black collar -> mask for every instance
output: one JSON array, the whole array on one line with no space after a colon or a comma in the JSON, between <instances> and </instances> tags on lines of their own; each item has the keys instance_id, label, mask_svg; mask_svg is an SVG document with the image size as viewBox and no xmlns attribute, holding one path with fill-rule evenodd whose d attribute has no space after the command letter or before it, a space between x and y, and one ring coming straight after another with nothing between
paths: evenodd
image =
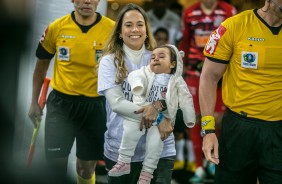
<instances>
[{"instance_id":1,"label":"black collar","mask_svg":"<svg viewBox=\"0 0 282 184\"><path fill-rule=\"evenodd\" d=\"M256 16L270 29L273 34L274 35L278 35L282 27L282 25L278 26L280 27L275 27L269 26L265 20L260 17L258 13L258 9L255 9L253 10Z\"/></svg>"},{"instance_id":2,"label":"black collar","mask_svg":"<svg viewBox=\"0 0 282 184\"><path fill-rule=\"evenodd\" d=\"M100 21L102 17L100 13L96 12L97 16L96 21L90 25L84 26L86 25L81 25L76 21L74 11L71 12L71 17L73 21L77 24L83 33L87 33L89 29L93 27L95 25Z\"/></svg>"}]
</instances>

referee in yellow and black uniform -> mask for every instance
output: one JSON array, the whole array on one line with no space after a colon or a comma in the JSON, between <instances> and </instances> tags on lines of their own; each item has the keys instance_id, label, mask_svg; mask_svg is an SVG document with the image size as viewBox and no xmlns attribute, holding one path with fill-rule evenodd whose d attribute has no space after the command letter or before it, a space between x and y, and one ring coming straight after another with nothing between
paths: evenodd
<instances>
[{"instance_id":1,"label":"referee in yellow and black uniform","mask_svg":"<svg viewBox=\"0 0 282 184\"><path fill-rule=\"evenodd\" d=\"M265 5L259 9L247 10L224 21L219 28L212 33L205 47L204 53L206 57L203 68L200 80L200 105L202 117L202 122L203 150L208 160L217 164L215 174L215 184L256 184L258 179L260 184L282 184L282 29L282 0L265 0ZM216 98L216 90L217 82L223 76L222 91L224 103L228 108L223 117L219 143L215 134L214 109Z\"/></svg>"},{"instance_id":2,"label":"referee in yellow and black uniform","mask_svg":"<svg viewBox=\"0 0 282 184\"><path fill-rule=\"evenodd\" d=\"M100 0L72 0L75 10L69 14L62 17L49 24L42 37L36 51L37 61L33 78L33 95L29 115L34 123L36 118L41 118L41 112L38 105L38 99L42 83L48 69L51 60L54 56L54 65L51 83L52 91L48 97L47 104L47 111L45 125L45 151L48 167L46 174L48 183L65 183L67 170L68 158L75 139L76 140L77 172L77 183L82 184L95 184L95 172L96 161L103 159L103 153L104 133L106 129L106 122L105 99L97 94L97 74L96 68L104 46L111 32L115 22L95 11Z\"/></svg>"}]
</instances>

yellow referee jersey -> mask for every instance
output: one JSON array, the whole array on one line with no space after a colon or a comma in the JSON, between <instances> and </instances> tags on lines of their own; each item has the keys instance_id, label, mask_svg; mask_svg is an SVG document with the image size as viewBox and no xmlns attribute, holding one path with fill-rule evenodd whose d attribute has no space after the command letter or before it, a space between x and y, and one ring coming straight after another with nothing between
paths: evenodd
<instances>
[{"instance_id":1,"label":"yellow referee jersey","mask_svg":"<svg viewBox=\"0 0 282 184\"><path fill-rule=\"evenodd\" d=\"M248 117L257 118L268 121L273 121L282 120L282 33L281 28L271 28L259 17L256 10L248 10L228 19L215 31L211 35L204 49L204 54L212 60L216 62L230 63L223 77L223 100L225 105L233 111L239 113L242 111L246 113Z\"/></svg>"},{"instance_id":2,"label":"yellow referee jersey","mask_svg":"<svg viewBox=\"0 0 282 184\"><path fill-rule=\"evenodd\" d=\"M110 19L100 15L98 16L100 17L92 27L85 31L75 22L71 14L62 17L56 20L48 26L40 42L44 49L51 54L56 54L54 64L53 77L52 75L51 86L55 89L63 93L71 95L82 95L90 97L98 96L97 91L97 78L96 67L99 58L102 54L102 50L105 45L114 25L114 21L110 20Z\"/></svg>"}]
</instances>

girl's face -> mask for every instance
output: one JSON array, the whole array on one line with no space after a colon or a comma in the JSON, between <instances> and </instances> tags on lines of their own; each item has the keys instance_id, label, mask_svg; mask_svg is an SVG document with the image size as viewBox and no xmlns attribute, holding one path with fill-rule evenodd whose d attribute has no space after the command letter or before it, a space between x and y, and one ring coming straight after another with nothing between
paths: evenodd
<instances>
[{"instance_id":1,"label":"girl's face","mask_svg":"<svg viewBox=\"0 0 282 184\"><path fill-rule=\"evenodd\" d=\"M153 72L157 74L164 73L170 74L172 68L175 68L176 61L171 61L170 50L167 48L157 48L155 49L154 49L151 56L150 67L152 71Z\"/></svg>"},{"instance_id":2,"label":"girl's face","mask_svg":"<svg viewBox=\"0 0 282 184\"><path fill-rule=\"evenodd\" d=\"M136 10L131 10L125 13L123 18L121 32L120 36L123 40L124 44L126 44L130 49L135 50L140 50L142 47L146 39L146 27L144 18L140 12Z\"/></svg>"}]
</instances>

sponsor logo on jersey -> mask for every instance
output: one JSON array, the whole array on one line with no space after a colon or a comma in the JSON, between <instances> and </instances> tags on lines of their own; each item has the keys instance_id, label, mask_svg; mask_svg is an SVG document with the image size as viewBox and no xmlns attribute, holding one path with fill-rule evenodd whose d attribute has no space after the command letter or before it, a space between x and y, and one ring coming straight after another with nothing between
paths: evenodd
<instances>
[{"instance_id":1,"label":"sponsor logo on jersey","mask_svg":"<svg viewBox=\"0 0 282 184\"><path fill-rule=\"evenodd\" d=\"M69 61L70 59L70 52L68 47L59 46L58 49L58 54L57 52L58 56L58 59L64 61Z\"/></svg>"},{"instance_id":2,"label":"sponsor logo on jersey","mask_svg":"<svg viewBox=\"0 0 282 184\"><path fill-rule=\"evenodd\" d=\"M62 149L60 148L48 148L48 151L54 152L59 151Z\"/></svg>"},{"instance_id":3,"label":"sponsor logo on jersey","mask_svg":"<svg viewBox=\"0 0 282 184\"><path fill-rule=\"evenodd\" d=\"M224 34L226 32L226 28L224 26L220 25L210 36L210 37L206 46L205 49L206 52L212 55L214 55L214 53L217 47L218 43L220 39Z\"/></svg>"},{"instance_id":4,"label":"sponsor logo on jersey","mask_svg":"<svg viewBox=\"0 0 282 184\"><path fill-rule=\"evenodd\" d=\"M201 127L206 127L204 126L208 125L209 122L211 122L211 120L206 120L201 123Z\"/></svg>"},{"instance_id":5,"label":"sponsor logo on jersey","mask_svg":"<svg viewBox=\"0 0 282 184\"><path fill-rule=\"evenodd\" d=\"M227 13L225 11L221 10L216 10L215 9L214 14L221 15L225 15Z\"/></svg>"},{"instance_id":6,"label":"sponsor logo on jersey","mask_svg":"<svg viewBox=\"0 0 282 184\"><path fill-rule=\"evenodd\" d=\"M256 52L251 52L243 51L241 55L241 66L244 68L248 68L257 69L258 63L258 53Z\"/></svg>"},{"instance_id":7,"label":"sponsor logo on jersey","mask_svg":"<svg viewBox=\"0 0 282 184\"><path fill-rule=\"evenodd\" d=\"M75 37L76 36L68 35L61 35L62 38L70 39L74 39Z\"/></svg>"},{"instance_id":8,"label":"sponsor logo on jersey","mask_svg":"<svg viewBox=\"0 0 282 184\"><path fill-rule=\"evenodd\" d=\"M263 38L258 38L252 37L248 37L249 42L250 41L254 41L263 42L266 40Z\"/></svg>"},{"instance_id":9,"label":"sponsor logo on jersey","mask_svg":"<svg viewBox=\"0 0 282 184\"><path fill-rule=\"evenodd\" d=\"M195 36L195 42L197 47L202 47L203 49L206 44L208 40L211 33L211 31L209 30L195 29L195 33L194 38Z\"/></svg>"},{"instance_id":10,"label":"sponsor logo on jersey","mask_svg":"<svg viewBox=\"0 0 282 184\"><path fill-rule=\"evenodd\" d=\"M189 15L188 13L188 16L194 16L201 15L202 14L201 10L196 10L192 11Z\"/></svg>"}]
</instances>

